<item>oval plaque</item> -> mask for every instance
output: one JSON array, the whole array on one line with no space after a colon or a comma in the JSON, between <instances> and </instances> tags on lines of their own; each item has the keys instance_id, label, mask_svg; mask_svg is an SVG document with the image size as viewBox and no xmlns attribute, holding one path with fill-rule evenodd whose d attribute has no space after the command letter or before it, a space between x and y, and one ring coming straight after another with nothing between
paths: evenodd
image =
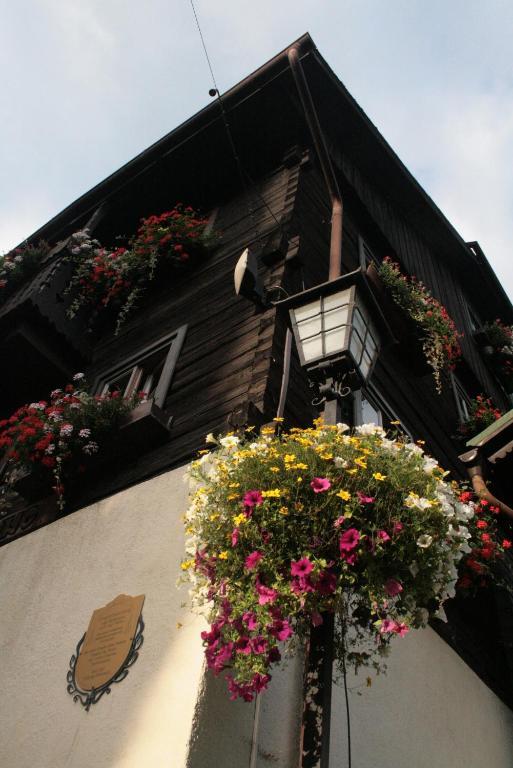
<instances>
[{"instance_id":1,"label":"oval plaque","mask_svg":"<svg viewBox=\"0 0 513 768\"><path fill-rule=\"evenodd\" d=\"M128 673L128 668L136 659L143 640L142 635L143 626L141 615L145 595L134 596L120 595L104 607L94 610L87 631L77 647L76 655L72 657L68 674L68 692L74 695L74 701L80 701L87 709L105 693L110 693L110 684L121 681Z\"/></svg>"}]
</instances>

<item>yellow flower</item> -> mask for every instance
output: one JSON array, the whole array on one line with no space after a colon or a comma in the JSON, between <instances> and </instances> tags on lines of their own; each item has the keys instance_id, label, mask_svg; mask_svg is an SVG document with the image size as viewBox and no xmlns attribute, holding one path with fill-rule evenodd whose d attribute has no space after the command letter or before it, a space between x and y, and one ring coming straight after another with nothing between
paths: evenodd
<instances>
[{"instance_id":1,"label":"yellow flower","mask_svg":"<svg viewBox=\"0 0 513 768\"><path fill-rule=\"evenodd\" d=\"M275 466L271 467L270 466L270 471L275 473L280 472L280 468Z\"/></svg>"},{"instance_id":2,"label":"yellow flower","mask_svg":"<svg viewBox=\"0 0 513 768\"><path fill-rule=\"evenodd\" d=\"M283 458L283 459L285 463L291 463L295 462L296 458L294 454L285 454L285 455Z\"/></svg>"},{"instance_id":3,"label":"yellow flower","mask_svg":"<svg viewBox=\"0 0 513 768\"><path fill-rule=\"evenodd\" d=\"M273 421L277 423L281 423L285 420L284 419L283 417L275 417L274 416Z\"/></svg>"},{"instance_id":4,"label":"yellow flower","mask_svg":"<svg viewBox=\"0 0 513 768\"><path fill-rule=\"evenodd\" d=\"M304 509L304 504L301 502L296 502L295 505L295 509L298 511L303 511Z\"/></svg>"},{"instance_id":5,"label":"yellow flower","mask_svg":"<svg viewBox=\"0 0 513 768\"><path fill-rule=\"evenodd\" d=\"M384 475L379 472L375 472L372 476L375 480L379 481L383 481L385 480L387 476Z\"/></svg>"},{"instance_id":6,"label":"yellow flower","mask_svg":"<svg viewBox=\"0 0 513 768\"><path fill-rule=\"evenodd\" d=\"M398 420L393 420L395 421L391 421L390 424L396 426L400 425L402 423Z\"/></svg>"},{"instance_id":7,"label":"yellow flower","mask_svg":"<svg viewBox=\"0 0 513 768\"><path fill-rule=\"evenodd\" d=\"M248 519L244 513L242 513L238 515L233 517L233 521L234 523L237 527L247 522Z\"/></svg>"},{"instance_id":8,"label":"yellow flower","mask_svg":"<svg viewBox=\"0 0 513 768\"><path fill-rule=\"evenodd\" d=\"M222 560L227 560L229 556L229 552L228 551L224 551L220 553L219 552L218 558Z\"/></svg>"},{"instance_id":9,"label":"yellow flower","mask_svg":"<svg viewBox=\"0 0 513 768\"><path fill-rule=\"evenodd\" d=\"M308 465L304 463L300 462L290 467L292 469L300 470L304 470L308 469Z\"/></svg>"},{"instance_id":10,"label":"yellow flower","mask_svg":"<svg viewBox=\"0 0 513 768\"><path fill-rule=\"evenodd\" d=\"M359 471L358 468L354 468L346 470L348 474L353 475L357 473Z\"/></svg>"},{"instance_id":11,"label":"yellow flower","mask_svg":"<svg viewBox=\"0 0 513 768\"><path fill-rule=\"evenodd\" d=\"M281 515L285 516L289 514L288 508L284 506L283 506L278 510Z\"/></svg>"},{"instance_id":12,"label":"yellow flower","mask_svg":"<svg viewBox=\"0 0 513 768\"><path fill-rule=\"evenodd\" d=\"M300 476L298 476L296 481L297 483L301 483L303 480L304 479Z\"/></svg>"},{"instance_id":13,"label":"yellow flower","mask_svg":"<svg viewBox=\"0 0 513 768\"><path fill-rule=\"evenodd\" d=\"M271 489L266 491L262 491L262 496L265 498L279 498L282 494L283 492L279 489Z\"/></svg>"},{"instance_id":14,"label":"yellow flower","mask_svg":"<svg viewBox=\"0 0 513 768\"><path fill-rule=\"evenodd\" d=\"M329 460L333 459L333 454L329 453L322 453L321 455L320 453L320 458L324 459L325 460Z\"/></svg>"},{"instance_id":15,"label":"yellow flower","mask_svg":"<svg viewBox=\"0 0 513 768\"><path fill-rule=\"evenodd\" d=\"M184 571L188 570L194 563L194 560L186 560L188 561L183 561L181 564L181 569Z\"/></svg>"},{"instance_id":16,"label":"yellow flower","mask_svg":"<svg viewBox=\"0 0 513 768\"><path fill-rule=\"evenodd\" d=\"M210 516L210 521L214 521L217 520L220 516L220 514L218 513L212 513Z\"/></svg>"},{"instance_id":17,"label":"yellow flower","mask_svg":"<svg viewBox=\"0 0 513 768\"><path fill-rule=\"evenodd\" d=\"M235 500L239 498L239 494L230 494L227 496L227 500L230 501Z\"/></svg>"},{"instance_id":18,"label":"yellow flower","mask_svg":"<svg viewBox=\"0 0 513 768\"><path fill-rule=\"evenodd\" d=\"M367 464L365 460L365 457L357 457L354 461L354 463L361 467L365 469L367 468Z\"/></svg>"},{"instance_id":19,"label":"yellow flower","mask_svg":"<svg viewBox=\"0 0 513 768\"><path fill-rule=\"evenodd\" d=\"M262 435L270 435L275 433L275 428L273 427L264 427L266 426L262 427L260 431Z\"/></svg>"},{"instance_id":20,"label":"yellow flower","mask_svg":"<svg viewBox=\"0 0 513 768\"><path fill-rule=\"evenodd\" d=\"M240 483L236 482L232 482L234 483L230 483L228 487L231 488L236 488L240 487Z\"/></svg>"},{"instance_id":21,"label":"yellow flower","mask_svg":"<svg viewBox=\"0 0 513 768\"><path fill-rule=\"evenodd\" d=\"M210 451L205 449L198 451L198 455L205 455L209 453L210 453Z\"/></svg>"},{"instance_id":22,"label":"yellow flower","mask_svg":"<svg viewBox=\"0 0 513 768\"><path fill-rule=\"evenodd\" d=\"M345 501L349 500L351 498L351 494L346 490L341 490L335 495Z\"/></svg>"}]
</instances>

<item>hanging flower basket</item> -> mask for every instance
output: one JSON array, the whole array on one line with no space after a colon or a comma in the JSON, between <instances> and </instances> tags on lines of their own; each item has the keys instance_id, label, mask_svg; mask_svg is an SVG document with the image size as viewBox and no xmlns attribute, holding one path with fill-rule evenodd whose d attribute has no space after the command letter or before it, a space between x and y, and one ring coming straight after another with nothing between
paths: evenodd
<instances>
[{"instance_id":1,"label":"hanging flower basket","mask_svg":"<svg viewBox=\"0 0 513 768\"><path fill-rule=\"evenodd\" d=\"M378 272L394 301L416 325L421 340L424 357L432 371L435 382L436 390L440 395L442 387L441 375L444 370L452 370L461 355L459 340L461 336L445 308L434 298L423 284L414 277L403 275L398 264L387 256L380 266Z\"/></svg>"},{"instance_id":2,"label":"hanging flower basket","mask_svg":"<svg viewBox=\"0 0 513 768\"><path fill-rule=\"evenodd\" d=\"M214 236L205 233L206 220L189 207L178 205L170 211L143 219L137 233L129 242L127 247L119 247L113 250L104 247L86 231L78 231L71 237L69 245L69 257L74 266L74 273L65 292L72 296L72 301L67 311L68 317L73 318L84 307L88 310L91 324L107 313L114 314L116 334L151 284L159 279L178 274L199 259L205 257L214 242Z\"/></svg>"},{"instance_id":3,"label":"hanging flower basket","mask_svg":"<svg viewBox=\"0 0 513 768\"><path fill-rule=\"evenodd\" d=\"M250 441L231 435L217 440L217 448L194 463L190 471L193 493L186 517L187 555L181 566L193 585L193 602L207 611L211 626L202 635L207 663L216 675L226 669L230 695L248 700L269 684L271 668L279 660L285 645L304 642L312 626L321 623L324 612L336 614L335 654L340 664L381 668L391 640L425 624L454 592L460 559L471 552L468 524L474 517L474 504L459 499L457 489L443 479L445 474L418 445L387 437L382 428L366 424L351 433L346 425L324 426L318 422L313 429L295 430L276 438L271 430ZM502 547L494 545L498 557Z\"/></svg>"},{"instance_id":4,"label":"hanging flower basket","mask_svg":"<svg viewBox=\"0 0 513 768\"><path fill-rule=\"evenodd\" d=\"M379 304L397 342L395 349L396 354L407 368L410 374L420 377L427 375L432 371L424 352L422 340L419 336L418 326L414 320L400 308L393 298L391 293L387 288L374 264L370 263L367 268L366 273L375 293L379 300Z\"/></svg>"}]
</instances>

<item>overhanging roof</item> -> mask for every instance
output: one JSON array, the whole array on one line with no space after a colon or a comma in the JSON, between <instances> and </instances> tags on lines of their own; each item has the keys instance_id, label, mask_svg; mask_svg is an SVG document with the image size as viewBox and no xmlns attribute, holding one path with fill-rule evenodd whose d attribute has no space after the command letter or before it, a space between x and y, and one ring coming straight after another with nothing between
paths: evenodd
<instances>
[{"instance_id":1,"label":"overhanging roof","mask_svg":"<svg viewBox=\"0 0 513 768\"><path fill-rule=\"evenodd\" d=\"M298 49L323 130L358 166L423 235L440 256L460 272L463 281L479 296L483 290L493 296L497 313L506 322L513 322L513 307L483 253L473 253L442 213L414 178L318 52L310 35L306 34L292 44ZM241 181L225 130L218 100L215 100L75 201L31 236L31 240L43 238L53 242L71 233L104 201L139 199L153 201L159 193L169 201L184 199L204 207L215 204L217 197L241 191ZM304 145L310 141L287 59L288 47L224 94L223 103L240 157L248 177L247 182L280 163L283 153L295 144Z\"/></svg>"}]
</instances>

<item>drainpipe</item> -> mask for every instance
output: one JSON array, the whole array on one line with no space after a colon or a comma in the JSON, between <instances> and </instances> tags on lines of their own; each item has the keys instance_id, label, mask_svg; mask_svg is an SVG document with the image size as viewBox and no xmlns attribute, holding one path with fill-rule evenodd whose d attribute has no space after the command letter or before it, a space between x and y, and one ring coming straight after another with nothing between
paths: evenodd
<instances>
[{"instance_id":1,"label":"drainpipe","mask_svg":"<svg viewBox=\"0 0 513 768\"><path fill-rule=\"evenodd\" d=\"M301 62L298 50L295 46L288 50L288 58L305 116L331 201L332 207L330 252L329 275L329 281L341 276L342 231L343 223L343 204L339 188L326 144Z\"/></svg>"},{"instance_id":2,"label":"drainpipe","mask_svg":"<svg viewBox=\"0 0 513 768\"><path fill-rule=\"evenodd\" d=\"M483 471L481 466L476 466L466 469L471 479L472 485L475 492L478 497L487 501L492 505L497 507L505 514L511 518L513 518L513 509L495 497L489 490L483 477Z\"/></svg>"}]
</instances>

